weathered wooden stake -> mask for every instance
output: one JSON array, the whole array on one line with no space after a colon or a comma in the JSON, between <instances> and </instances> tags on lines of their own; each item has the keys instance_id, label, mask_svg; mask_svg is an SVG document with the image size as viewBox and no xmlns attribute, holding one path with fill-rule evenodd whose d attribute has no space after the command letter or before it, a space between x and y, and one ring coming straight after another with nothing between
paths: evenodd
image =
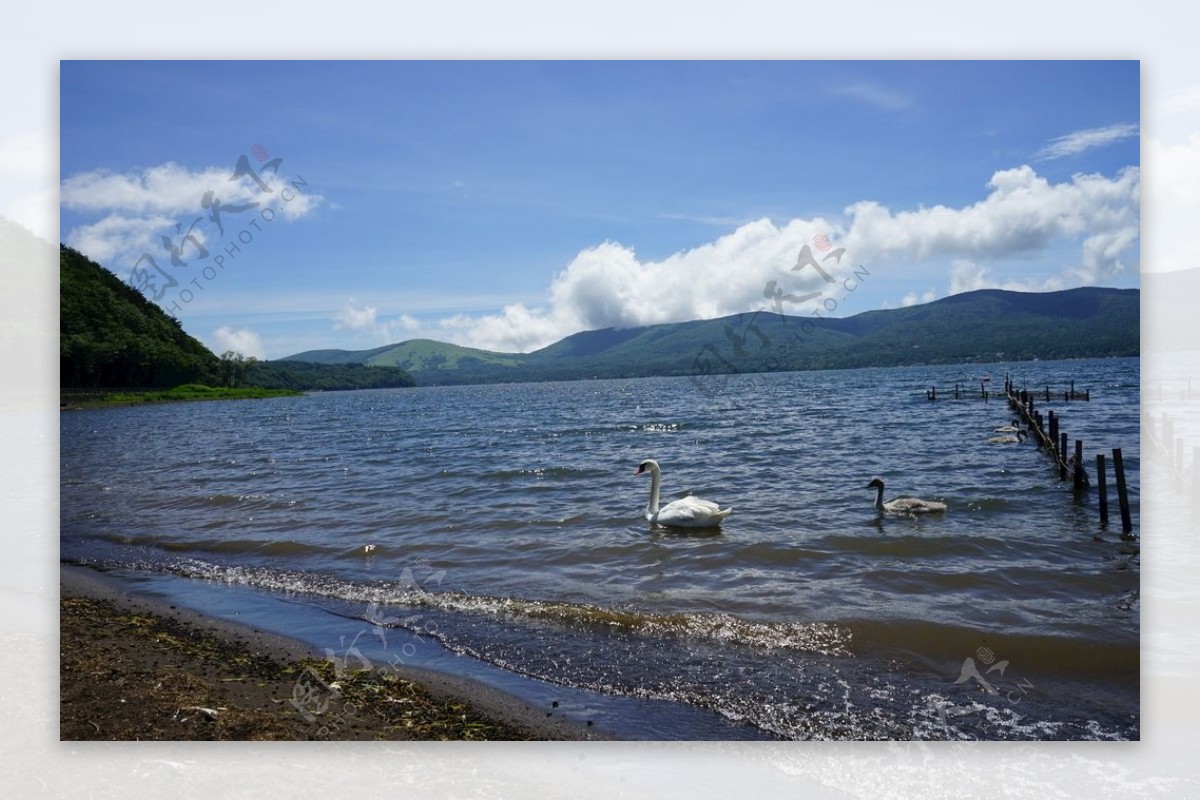
<instances>
[{"instance_id":1,"label":"weathered wooden stake","mask_svg":"<svg viewBox=\"0 0 1200 801\"><path fill-rule=\"evenodd\" d=\"M1054 411L1048 411L1049 433L1049 437L1052 443L1056 446L1059 440L1058 433L1058 419Z\"/></svg>"},{"instance_id":2,"label":"weathered wooden stake","mask_svg":"<svg viewBox=\"0 0 1200 801\"><path fill-rule=\"evenodd\" d=\"M1075 455L1074 484L1075 490L1080 490L1084 488L1084 479L1083 450L1083 441L1080 439L1075 439Z\"/></svg>"},{"instance_id":3,"label":"weathered wooden stake","mask_svg":"<svg viewBox=\"0 0 1200 801\"><path fill-rule=\"evenodd\" d=\"M1058 460L1060 468L1060 480L1064 482L1067 478L1067 472L1066 457L1068 442L1068 435L1065 431L1060 433L1060 446L1058 450Z\"/></svg>"},{"instance_id":4,"label":"weathered wooden stake","mask_svg":"<svg viewBox=\"0 0 1200 801\"><path fill-rule=\"evenodd\" d=\"M1113 448L1112 452L1118 499L1122 521L1122 531L1129 534L1132 530L1132 524L1121 450L1120 448Z\"/></svg>"},{"instance_id":5,"label":"weathered wooden stake","mask_svg":"<svg viewBox=\"0 0 1200 801\"><path fill-rule=\"evenodd\" d=\"M1176 491L1182 492L1183 488L1183 442L1182 438L1175 439L1175 449L1174 466L1176 477Z\"/></svg>"},{"instance_id":6,"label":"weathered wooden stake","mask_svg":"<svg viewBox=\"0 0 1200 801\"><path fill-rule=\"evenodd\" d=\"M1098 489L1100 520L1101 527L1107 527L1108 523L1108 506L1105 463L1105 455L1099 452L1096 457L1096 468L1098 480Z\"/></svg>"}]
</instances>

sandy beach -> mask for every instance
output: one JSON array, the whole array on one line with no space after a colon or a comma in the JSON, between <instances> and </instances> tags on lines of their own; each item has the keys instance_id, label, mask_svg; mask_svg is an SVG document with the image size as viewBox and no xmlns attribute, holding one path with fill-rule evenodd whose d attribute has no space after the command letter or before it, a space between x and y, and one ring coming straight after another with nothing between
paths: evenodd
<instances>
[{"instance_id":1,"label":"sandy beach","mask_svg":"<svg viewBox=\"0 0 1200 801\"><path fill-rule=\"evenodd\" d=\"M325 660L303 643L129 593L121 584L87 568L63 566L60 571L60 739L65 740L572 740L605 739L592 727L557 718L553 708L540 709L477 682L425 671L354 671Z\"/></svg>"}]
</instances>

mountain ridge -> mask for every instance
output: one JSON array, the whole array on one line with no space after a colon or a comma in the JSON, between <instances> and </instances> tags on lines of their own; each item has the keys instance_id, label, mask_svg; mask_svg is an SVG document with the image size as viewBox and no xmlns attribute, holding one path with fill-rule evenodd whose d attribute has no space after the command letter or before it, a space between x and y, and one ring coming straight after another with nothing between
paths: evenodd
<instances>
[{"instance_id":1,"label":"mountain ridge","mask_svg":"<svg viewBox=\"0 0 1200 801\"><path fill-rule=\"evenodd\" d=\"M303 352L285 358L289 361L397 366L409 372L419 384L452 384L765 371L894 366L913 364L1137 355L1140 351L1140 289L1084 287L1053 292L1029 293L998 289L981 289L899 309L873 310L842 318L799 317L766 312L745 312L720 318L578 332L531 353L510 353L482 350L422 338L359 351L329 349Z\"/></svg>"}]
</instances>

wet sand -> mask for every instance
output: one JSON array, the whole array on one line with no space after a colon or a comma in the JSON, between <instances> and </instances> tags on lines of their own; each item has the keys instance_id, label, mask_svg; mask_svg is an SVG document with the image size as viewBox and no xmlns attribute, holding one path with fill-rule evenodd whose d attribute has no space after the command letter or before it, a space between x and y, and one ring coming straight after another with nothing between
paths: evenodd
<instances>
[{"instance_id":1,"label":"wet sand","mask_svg":"<svg viewBox=\"0 0 1200 801\"><path fill-rule=\"evenodd\" d=\"M86 740L565 740L607 739L593 727L556 717L553 709L541 709L475 681L414 669L358 671L344 669L319 656L306 644L129 593L121 584L83 567L62 566L60 605L60 738L65 741Z\"/></svg>"}]
</instances>

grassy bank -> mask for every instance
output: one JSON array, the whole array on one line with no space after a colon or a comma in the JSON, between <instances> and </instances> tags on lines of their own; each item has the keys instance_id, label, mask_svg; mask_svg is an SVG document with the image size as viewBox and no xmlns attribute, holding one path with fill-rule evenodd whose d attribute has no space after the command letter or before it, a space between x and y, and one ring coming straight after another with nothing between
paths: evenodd
<instances>
[{"instance_id":1,"label":"grassy bank","mask_svg":"<svg viewBox=\"0 0 1200 801\"><path fill-rule=\"evenodd\" d=\"M135 405L150 403L215 400L256 399L303 395L301 391L285 389L265 389L258 387L242 387L236 388L214 387L198 384L185 384L168 390L115 390L63 391L60 396L60 406L64 408L88 408L100 406Z\"/></svg>"}]
</instances>

